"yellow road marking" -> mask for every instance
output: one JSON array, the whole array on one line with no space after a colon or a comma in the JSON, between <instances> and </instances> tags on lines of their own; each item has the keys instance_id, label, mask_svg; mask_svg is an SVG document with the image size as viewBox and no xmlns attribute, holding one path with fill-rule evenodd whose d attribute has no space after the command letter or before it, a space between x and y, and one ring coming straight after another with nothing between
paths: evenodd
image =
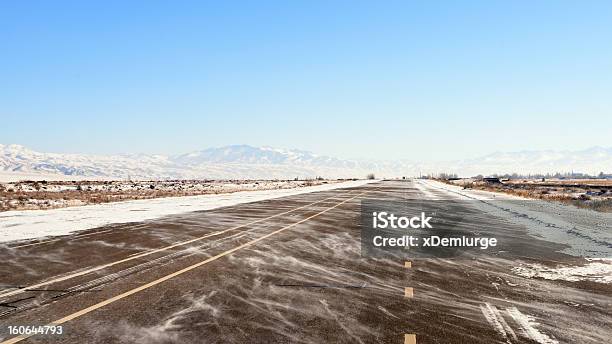
<instances>
[{"instance_id":1,"label":"yellow road marking","mask_svg":"<svg viewBox=\"0 0 612 344\"><path fill-rule=\"evenodd\" d=\"M405 334L404 340L404 344L416 344L416 335L414 334Z\"/></svg>"},{"instance_id":2,"label":"yellow road marking","mask_svg":"<svg viewBox=\"0 0 612 344\"><path fill-rule=\"evenodd\" d=\"M370 191L365 191L324 210L299 221L253 240L199 262L153 281L93 305L54 321L47 325L52 326L60 325L64 323L103 307L107 305L154 286L175 277L197 268L234 252L253 245L262 240L284 231L318 216L366 193ZM34 335L22 335L2 342L0 344L13 344L33 336Z\"/></svg>"},{"instance_id":3,"label":"yellow road marking","mask_svg":"<svg viewBox=\"0 0 612 344\"><path fill-rule=\"evenodd\" d=\"M182 246L205 239L210 237L219 235L264 221L296 211L325 201L336 197L339 195L336 195L302 206L271 216L250 222L246 224L207 234L203 236L192 239L149 251L144 252L136 255L131 255L126 258L116 261L81 271L75 273L50 280L33 285L7 292L0 293L0 298L19 294L24 292L28 289L38 289L44 286L78 277L116 265L156 253L165 251L173 248Z\"/></svg>"},{"instance_id":4,"label":"yellow road marking","mask_svg":"<svg viewBox=\"0 0 612 344\"><path fill-rule=\"evenodd\" d=\"M406 287L404 291L404 296L407 298L412 298L414 293L413 292L413 288L411 287Z\"/></svg>"},{"instance_id":5,"label":"yellow road marking","mask_svg":"<svg viewBox=\"0 0 612 344\"><path fill-rule=\"evenodd\" d=\"M405 261L404 267L407 268L411 268L412 266L412 265L411 261Z\"/></svg>"}]
</instances>

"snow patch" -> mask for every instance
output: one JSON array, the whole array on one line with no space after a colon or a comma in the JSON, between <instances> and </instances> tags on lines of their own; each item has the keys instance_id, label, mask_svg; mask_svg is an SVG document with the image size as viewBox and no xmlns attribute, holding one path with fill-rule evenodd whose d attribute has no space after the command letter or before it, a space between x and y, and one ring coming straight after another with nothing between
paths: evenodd
<instances>
[{"instance_id":1,"label":"snow patch","mask_svg":"<svg viewBox=\"0 0 612 344\"><path fill-rule=\"evenodd\" d=\"M480 306L481 311L491 326L503 337L507 339L510 337L515 340L517 340L517 337L515 333L512 329L507 323L497 308L488 303L484 303L484 304Z\"/></svg>"},{"instance_id":2,"label":"snow patch","mask_svg":"<svg viewBox=\"0 0 612 344\"><path fill-rule=\"evenodd\" d=\"M252 191L243 191L227 194L175 197L120 202L47 210L29 210L0 212L0 242L5 242L53 236L67 235L74 232L103 226L115 223L139 222L186 212L208 210L234 205L302 194L306 193L361 186L377 180L359 180L290 189L283 189Z\"/></svg>"},{"instance_id":3,"label":"snow patch","mask_svg":"<svg viewBox=\"0 0 612 344\"><path fill-rule=\"evenodd\" d=\"M514 273L520 276L528 278L540 278L550 280L560 280L576 282L577 281L589 281L601 283L612 283L612 260L599 259L582 266L565 266L552 268L537 264L523 265L511 269Z\"/></svg>"},{"instance_id":4,"label":"snow patch","mask_svg":"<svg viewBox=\"0 0 612 344\"><path fill-rule=\"evenodd\" d=\"M448 199L459 197L466 200L472 200L471 204L479 210L508 220L517 224L525 226L530 235L543 238L551 242L567 245L561 252L577 257L604 258L612 257L612 213L599 212L589 209L583 209L568 205L543 200L527 199L507 194L476 190L464 190L460 187L429 180L418 180L422 187L430 188L439 192L448 194Z\"/></svg>"},{"instance_id":5,"label":"snow patch","mask_svg":"<svg viewBox=\"0 0 612 344\"><path fill-rule=\"evenodd\" d=\"M512 307L507 309L508 314L514 319L521 328L522 334L538 343L543 344L558 344L559 342L555 339L550 337L544 333L540 332L536 327L538 324L531 315L526 315L521 312L515 307Z\"/></svg>"}]
</instances>

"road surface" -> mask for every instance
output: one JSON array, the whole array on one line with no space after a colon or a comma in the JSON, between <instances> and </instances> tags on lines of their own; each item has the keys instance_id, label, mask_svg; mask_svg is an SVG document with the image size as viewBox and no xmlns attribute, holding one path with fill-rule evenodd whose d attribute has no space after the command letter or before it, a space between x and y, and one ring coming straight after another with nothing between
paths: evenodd
<instances>
[{"instance_id":1,"label":"road surface","mask_svg":"<svg viewBox=\"0 0 612 344\"><path fill-rule=\"evenodd\" d=\"M524 226L458 204L456 211L470 213L472 222L481 232L505 238L523 249L515 252L501 251L486 257L415 260L360 257L360 201L366 198L389 200L452 198L446 191L413 181L384 181L353 188L331 190L172 216L140 223L119 224L37 242L11 243L0 248L3 263L0 269L0 341L6 343L411 343L602 343L610 339L612 324L612 289L609 284L584 281L577 282L528 278L515 274L512 269L524 262L543 264L580 261L559 252L561 245L530 236ZM30 326L47 324L62 325L62 334L10 335L7 326Z\"/></svg>"}]
</instances>

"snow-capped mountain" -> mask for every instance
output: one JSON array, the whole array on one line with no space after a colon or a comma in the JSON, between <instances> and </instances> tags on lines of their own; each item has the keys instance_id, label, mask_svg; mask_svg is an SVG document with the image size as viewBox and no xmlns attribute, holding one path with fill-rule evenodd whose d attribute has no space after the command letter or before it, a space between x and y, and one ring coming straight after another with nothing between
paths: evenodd
<instances>
[{"instance_id":1,"label":"snow-capped mountain","mask_svg":"<svg viewBox=\"0 0 612 344\"><path fill-rule=\"evenodd\" d=\"M277 149L269 147L254 147L246 145L233 145L217 148L210 148L200 151L193 152L175 157L174 161L191 165L198 165L204 163L235 163L258 164L278 164L307 162L317 157L317 156L309 152L296 150Z\"/></svg>"},{"instance_id":2,"label":"snow-capped mountain","mask_svg":"<svg viewBox=\"0 0 612 344\"><path fill-rule=\"evenodd\" d=\"M379 176L414 176L424 174L446 172L464 176L510 173L582 172L587 173L612 172L612 148L597 147L579 151L526 151L510 153L494 153L477 159L423 164L405 161L384 161L380 162L345 160L319 155L306 151L236 145L209 149L173 156L138 154L114 155L63 154L36 152L22 145L0 145L0 171L14 175L25 175L32 179L39 175L69 176L67 178L152 179L251 178L265 179L298 177L303 178L320 176L332 178L364 177L367 173L374 173Z\"/></svg>"},{"instance_id":3,"label":"snow-capped mountain","mask_svg":"<svg viewBox=\"0 0 612 344\"><path fill-rule=\"evenodd\" d=\"M551 150L537 151L524 151L508 153L498 152L476 159L462 161L457 167L464 174L470 175L479 174L493 174L516 173L523 174L534 173L577 172L592 174L596 174L600 172L605 172L610 173L612 170L612 148L593 147L588 149L577 151L555 151Z\"/></svg>"},{"instance_id":4,"label":"snow-capped mountain","mask_svg":"<svg viewBox=\"0 0 612 344\"><path fill-rule=\"evenodd\" d=\"M34 151L20 145L0 145L0 171L15 173L56 174L78 177L105 178L161 179L222 178L256 178L260 179L283 178L312 178L317 176L332 177L364 177L368 165L362 167L353 162L315 155L307 151L279 149L264 147L260 148L244 145L238 145L215 148L174 156L137 154L121 155L98 155L43 153Z\"/></svg>"},{"instance_id":5,"label":"snow-capped mountain","mask_svg":"<svg viewBox=\"0 0 612 344\"><path fill-rule=\"evenodd\" d=\"M326 156L317 155L307 151L282 149L269 147L255 147L247 145L232 145L218 148L211 148L182 155L177 156L172 159L177 163L192 166L208 165L213 163L230 164L256 164L260 165L264 164L285 165L314 166L330 168L365 168L370 167L367 162L358 162L347 160L342 160Z\"/></svg>"},{"instance_id":6,"label":"snow-capped mountain","mask_svg":"<svg viewBox=\"0 0 612 344\"><path fill-rule=\"evenodd\" d=\"M0 169L6 172L60 174L70 176L93 177L119 177L124 178L129 175L140 176L150 175L154 178L167 174L164 171L172 168L172 162L166 157L159 155L97 155L75 154L42 153L31 150L23 146L14 144L10 145L0 145Z\"/></svg>"}]
</instances>

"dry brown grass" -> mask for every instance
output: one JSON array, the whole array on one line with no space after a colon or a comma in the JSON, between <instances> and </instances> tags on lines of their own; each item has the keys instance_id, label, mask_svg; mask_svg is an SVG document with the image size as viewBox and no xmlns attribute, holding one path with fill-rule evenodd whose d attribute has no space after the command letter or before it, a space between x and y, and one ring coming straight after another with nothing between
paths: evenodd
<instances>
[{"instance_id":1,"label":"dry brown grass","mask_svg":"<svg viewBox=\"0 0 612 344\"><path fill-rule=\"evenodd\" d=\"M609 196L596 196L594 198L585 194L586 189L582 189L579 187L562 187L563 182L566 184L571 184L577 182L582 182L585 180L575 180L571 181L563 180L556 183L552 183L560 185L556 187L541 185L544 183L526 183L523 181L512 181L501 184L489 184L482 182L469 182L462 184L465 189L475 189L494 192L500 192L525 198L553 201L602 212L612 212L612 198ZM610 185L610 181L598 180L602 182L597 186L606 186ZM594 184L580 184L583 185L596 185ZM595 181L590 179L589 183Z\"/></svg>"},{"instance_id":2,"label":"dry brown grass","mask_svg":"<svg viewBox=\"0 0 612 344\"><path fill-rule=\"evenodd\" d=\"M509 184L523 184L528 183L533 185L544 184L560 184L558 185L570 184L590 186L612 186L612 179L546 179L543 181L540 179L533 179L529 180L523 179L512 179L504 183Z\"/></svg>"},{"instance_id":3,"label":"dry brown grass","mask_svg":"<svg viewBox=\"0 0 612 344\"><path fill-rule=\"evenodd\" d=\"M126 190L120 190L110 189L98 190L90 188L91 182L58 182L53 184L69 185L73 189L58 191L45 191L38 183L28 182L28 188L20 190L16 184L0 184L0 211L44 209L62 208L71 206L106 203L131 200L138 200L169 197L196 196L201 195L238 192L238 191L253 190L253 188L241 188L240 184L255 184L258 190L266 190L282 188L288 188L326 184L331 181L319 179L304 181L197 181L153 182L140 183L137 188ZM108 185L108 183L137 186L127 182L104 182L100 184ZM239 185L235 188L223 187L226 182Z\"/></svg>"}]
</instances>

